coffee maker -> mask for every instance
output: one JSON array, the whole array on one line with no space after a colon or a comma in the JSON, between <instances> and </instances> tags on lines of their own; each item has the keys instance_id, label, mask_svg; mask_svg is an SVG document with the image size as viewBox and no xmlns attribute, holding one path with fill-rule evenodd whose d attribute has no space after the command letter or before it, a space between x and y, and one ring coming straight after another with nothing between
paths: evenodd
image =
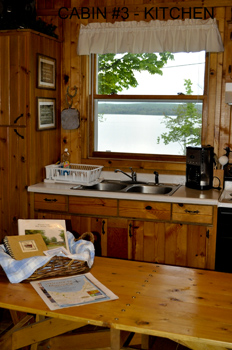
<instances>
[{"instance_id":1,"label":"coffee maker","mask_svg":"<svg viewBox=\"0 0 232 350\"><path fill-rule=\"evenodd\" d=\"M193 189L204 190L211 189L213 185L213 168L214 152L214 148L210 146L203 146L201 147L186 147L186 186Z\"/></svg>"}]
</instances>

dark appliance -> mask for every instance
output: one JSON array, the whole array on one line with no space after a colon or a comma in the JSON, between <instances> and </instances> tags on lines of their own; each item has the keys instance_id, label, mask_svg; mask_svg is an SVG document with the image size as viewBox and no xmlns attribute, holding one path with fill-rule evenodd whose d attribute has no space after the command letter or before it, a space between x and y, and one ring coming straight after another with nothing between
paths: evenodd
<instances>
[{"instance_id":1,"label":"dark appliance","mask_svg":"<svg viewBox=\"0 0 232 350\"><path fill-rule=\"evenodd\" d=\"M227 181L232 181L232 165L231 163L227 163L224 167L224 184Z\"/></svg>"},{"instance_id":2,"label":"dark appliance","mask_svg":"<svg viewBox=\"0 0 232 350\"><path fill-rule=\"evenodd\" d=\"M218 221L217 230L216 251L216 255L215 270L222 272L232 272L232 232L231 228L232 220L232 208L226 207L218 207Z\"/></svg>"},{"instance_id":3,"label":"dark appliance","mask_svg":"<svg viewBox=\"0 0 232 350\"><path fill-rule=\"evenodd\" d=\"M218 208L217 238L216 241L216 254L215 269L216 271L232 273L232 220L232 164L228 163L224 168L224 189L219 199Z\"/></svg>"},{"instance_id":4,"label":"dark appliance","mask_svg":"<svg viewBox=\"0 0 232 350\"><path fill-rule=\"evenodd\" d=\"M214 148L210 146L204 146L200 147L186 147L186 186L193 189L204 190L211 189L213 184L213 166L214 152Z\"/></svg>"}]
</instances>

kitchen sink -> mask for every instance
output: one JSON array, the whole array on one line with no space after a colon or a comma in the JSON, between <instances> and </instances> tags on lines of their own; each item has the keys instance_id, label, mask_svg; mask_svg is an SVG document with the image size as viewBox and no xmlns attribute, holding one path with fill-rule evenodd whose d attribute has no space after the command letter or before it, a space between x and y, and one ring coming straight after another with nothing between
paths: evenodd
<instances>
[{"instance_id":1,"label":"kitchen sink","mask_svg":"<svg viewBox=\"0 0 232 350\"><path fill-rule=\"evenodd\" d=\"M173 189L172 187L168 186L150 185L133 185L131 186L124 191L126 192L131 193L135 193L152 194L166 194L170 193Z\"/></svg>"},{"instance_id":2,"label":"kitchen sink","mask_svg":"<svg viewBox=\"0 0 232 350\"><path fill-rule=\"evenodd\" d=\"M103 180L102 182L95 184L91 186L80 185L72 187L71 189L91 191L98 191L115 192L138 193L144 194L163 195L172 195L179 187L179 185L173 184L157 184L141 182L124 181L110 180Z\"/></svg>"},{"instance_id":3,"label":"kitchen sink","mask_svg":"<svg viewBox=\"0 0 232 350\"><path fill-rule=\"evenodd\" d=\"M87 190L106 191L117 192L127 187L127 185L125 184L113 182L104 181L97 184L90 186L82 186L78 189L83 190Z\"/></svg>"}]
</instances>

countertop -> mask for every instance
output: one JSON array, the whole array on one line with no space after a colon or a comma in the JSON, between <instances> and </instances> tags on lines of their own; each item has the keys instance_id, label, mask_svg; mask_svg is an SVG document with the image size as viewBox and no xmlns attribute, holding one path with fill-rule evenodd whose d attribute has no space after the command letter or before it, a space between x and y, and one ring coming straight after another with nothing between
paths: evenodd
<instances>
[{"instance_id":1,"label":"countertop","mask_svg":"<svg viewBox=\"0 0 232 350\"><path fill-rule=\"evenodd\" d=\"M134 193L116 192L112 192L88 190L83 191L78 189L74 190L70 188L76 185L71 184L55 183L50 183L42 182L34 185L29 186L28 189L29 192L61 195L78 196L87 197L106 198L121 199L151 201L159 202L182 203L197 204L214 205L218 205L219 198L221 193L221 191L214 189L207 190L201 191L188 188L183 185L180 186L173 195L158 195L148 194Z\"/></svg>"}]
</instances>

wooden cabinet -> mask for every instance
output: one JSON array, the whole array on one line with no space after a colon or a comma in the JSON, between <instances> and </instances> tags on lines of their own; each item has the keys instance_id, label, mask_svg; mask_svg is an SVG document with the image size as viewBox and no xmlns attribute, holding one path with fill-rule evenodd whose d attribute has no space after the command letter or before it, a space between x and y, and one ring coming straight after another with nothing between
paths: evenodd
<instances>
[{"instance_id":1,"label":"wooden cabinet","mask_svg":"<svg viewBox=\"0 0 232 350\"><path fill-rule=\"evenodd\" d=\"M208 268L207 261L209 232L207 227L198 225L188 225L168 223L159 223L134 221L133 226L132 233L129 239L130 254L130 258L134 260L140 260L150 262L164 263L165 264L183 266L204 268Z\"/></svg>"},{"instance_id":2,"label":"wooden cabinet","mask_svg":"<svg viewBox=\"0 0 232 350\"><path fill-rule=\"evenodd\" d=\"M27 44L28 40L27 35L22 35L17 31L9 31L7 32L0 32L0 50L1 64L0 68L1 80L1 106L0 125L10 126L8 125L22 126L26 126L29 109L28 101L29 87L29 80L28 78L30 74L29 65L27 54Z\"/></svg>"},{"instance_id":3,"label":"wooden cabinet","mask_svg":"<svg viewBox=\"0 0 232 350\"><path fill-rule=\"evenodd\" d=\"M35 210L43 210L56 211L60 211L67 212L68 210L68 196L57 195L49 194L35 194L34 201L34 206Z\"/></svg>"},{"instance_id":4,"label":"wooden cabinet","mask_svg":"<svg viewBox=\"0 0 232 350\"><path fill-rule=\"evenodd\" d=\"M69 202L69 209L70 213L85 214L103 215L110 216L116 216L117 214L117 200L113 199L96 198L76 197L72 196L74 197L70 197Z\"/></svg>"},{"instance_id":5,"label":"wooden cabinet","mask_svg":"<svg viewBox=\"0 0 232 350\"><path fill-rule=\"evenodd\" d=\"M58 117L60 113L60 98L61 44L59 40L30 30L10 30L0 32L0 104L0 222L0 241L7 235L14 235L18 234L17 221L21 218L29 218L30 208L30 197L27 192L27 187L44 179L45 175L44 166L56 162L60 156L60 122ZM56 89L38 89L37 84L37 54L51 57L56 60ZM37 131L37 97L48 98L54 98L56 102L56 116L57 120L56 129Z\"/></svg>"},{"instance_id":6,"label":"wooden cabinet","mask_svg":"<svg viewBox=\"0 0 232 350\"><path fill-rule=\"evenodd\" d=\"M26 147L27 143L27 134L25 128L0 127L0 239L2 240L3 237L12 233L17 234L17 219L20 218L27 217L27 205L28 201L27 186L27 151Z\"/></svg>"},{"instance_id":7,"label":"wooden cabinet","mask_svg":"<svg viewBox=\"0 0 232 350\"><path fill-rule=\"evenodd\" d=\"M119 203L119 216L126 217L132 217L148 219L152 219L157 220L155 219L164 220L170 220L171 216L171 204L169 203L163 203L144 201L124 200L120 200Z\"/></svg>"},{"instance_id":8,"label":"wooden cabinet","mask_svg":"<svg viewBox=\"0 0 232 350\"><path fill-rule=\"evenodd\" d=\"M199 205L191 204L144 201L107 199L99 198L35 194L35 217L41 217L41 213L50 212L57 216L63 211L63 218L70 219L72 230L80 234L89 231L93 232L98 243L97 255L150 262L207 269L214 269L215 259L216 230L217 216L217 207L209 205Z\"/></svg>"},{"instance_id":9,"label":"wooden cabinet","mask_svg":"<svg viewBox=\"0 0 232 350\"><path fill-rule=\"evenodd\" d=\"M211 206L195 204L184 204L181 203L177 204L173 204L172 207L172 219L175 221L186 222L197 223L208 224L212 224L213 218L213 207Z\"/></svg>"}]
</instances>

